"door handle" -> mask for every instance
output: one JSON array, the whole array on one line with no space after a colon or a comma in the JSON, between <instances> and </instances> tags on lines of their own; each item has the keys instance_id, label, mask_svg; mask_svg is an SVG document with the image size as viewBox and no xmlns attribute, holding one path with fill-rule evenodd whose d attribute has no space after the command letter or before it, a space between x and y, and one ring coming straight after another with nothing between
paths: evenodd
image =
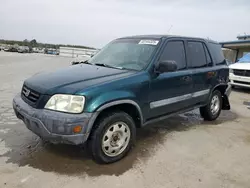
<instances>
[{"instance_id":1,"label":"door handle","mask_svg":"<svg viewBox=\"0 0 250 188\"><path fill-rule=\"evenodd\" d=\"M192 80L191 76L184 76L183 75L182 80L187 82Z\"/></svg>"}]
</instances>

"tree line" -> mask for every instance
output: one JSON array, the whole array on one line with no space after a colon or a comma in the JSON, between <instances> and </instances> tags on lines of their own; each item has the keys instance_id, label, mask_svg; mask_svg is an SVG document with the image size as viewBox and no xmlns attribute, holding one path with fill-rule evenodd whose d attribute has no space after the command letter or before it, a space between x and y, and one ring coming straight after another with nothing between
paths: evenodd
<instances>
[{"instance_id":1,"label":"tree line","mask_svg":"<svg viewBox=\"0 0 250 188\"><path fill-rule=\"evenodd\" d=\"M41 43L36 41L38 40L34 39L30 40L30 41L26 39L22 41L14 40L6 40L0 39L0 44L12 45L27 46L30 48L35 48L33 47L42 48L50 48L59 49L60 45L62 47L68 47L81 48L92 49L96 49L94 48L85 46L77 45L69 45L61 44L57 44Z\"/></svg>"}]
</instances>

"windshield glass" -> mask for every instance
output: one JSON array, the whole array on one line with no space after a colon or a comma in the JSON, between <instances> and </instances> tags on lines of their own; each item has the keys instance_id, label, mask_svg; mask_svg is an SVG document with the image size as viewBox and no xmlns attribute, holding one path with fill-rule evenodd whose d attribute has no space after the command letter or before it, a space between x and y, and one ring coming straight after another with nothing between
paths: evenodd
<instances>
[{"instance_id":1,"label":"windshield glass","mask_svg":"<svg viewBox=\"0 0 250 188\"><path fill-rule=\"evenodd\" d=\"M112 42L102 49L101 51L88 61L89 63L94 64L104 64L107 66L119 68L130 69L139 71L146 67L148 65L150 58L151 57L159 42L159 40L155 40L131 39L119 39Z\"/></svg>"},{"instance_id":2,"label":"windshield glass","mask_svg":"<svg viewBox=\"0 0 250 188\"><path fill-rule=\"evenodd\" d=\"M247 54L243 55L243 57L239 59L237 63L250 63L250 53L245 53Z\"/></svg>"}]
</instances>

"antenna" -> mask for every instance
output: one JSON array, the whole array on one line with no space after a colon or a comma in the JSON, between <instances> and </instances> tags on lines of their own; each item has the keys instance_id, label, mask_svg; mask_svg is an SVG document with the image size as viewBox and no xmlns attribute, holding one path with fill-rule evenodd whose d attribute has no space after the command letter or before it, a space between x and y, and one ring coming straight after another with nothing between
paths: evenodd
<instances>
[{"instance_id":1,"label":"antenna","mask_svg":"<svg viewBox=\"0 0 250 188\"><path fill-rule=\"evenodd\" d=\"M169 28L167 33L169 33L173 26L172 24L170 27L171 28Z\"/></svg>"}]
</instances>

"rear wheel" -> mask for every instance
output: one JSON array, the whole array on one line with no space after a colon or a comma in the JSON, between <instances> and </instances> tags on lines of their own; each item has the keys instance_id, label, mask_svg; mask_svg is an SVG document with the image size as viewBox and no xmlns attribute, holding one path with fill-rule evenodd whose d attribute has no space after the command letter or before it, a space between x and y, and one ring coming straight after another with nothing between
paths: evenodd
<instances>
[{"instance_id":1,"label":"rear wheel","mask_svg":"<svg viewBox=\"0 0 250 188\"><path fill-rule=\"evenodd\" d=\"M126 156L129 151L132 147L135 140L136 131L135 124L132 118L127 113L123 112L111 112L110 114L100 119L96 124L89 141L89 148L92 156L95 161L99 163L112 163L117 161L121 159Z\"/></svg>"},{"instance_id":2,"label":"rear wheel","mask_svg":"<svg viewBox=\"0 0 250 188\"><path fill-rule=\"evenodd\" d=\"M216 119L217 119L220 114L222 107L222 97L220 91L216 90L212 93L212 95L209 100L209 103L205 106L200 108L200 113L204 120L212 121Z\"/></svg>"}]
</instances>

